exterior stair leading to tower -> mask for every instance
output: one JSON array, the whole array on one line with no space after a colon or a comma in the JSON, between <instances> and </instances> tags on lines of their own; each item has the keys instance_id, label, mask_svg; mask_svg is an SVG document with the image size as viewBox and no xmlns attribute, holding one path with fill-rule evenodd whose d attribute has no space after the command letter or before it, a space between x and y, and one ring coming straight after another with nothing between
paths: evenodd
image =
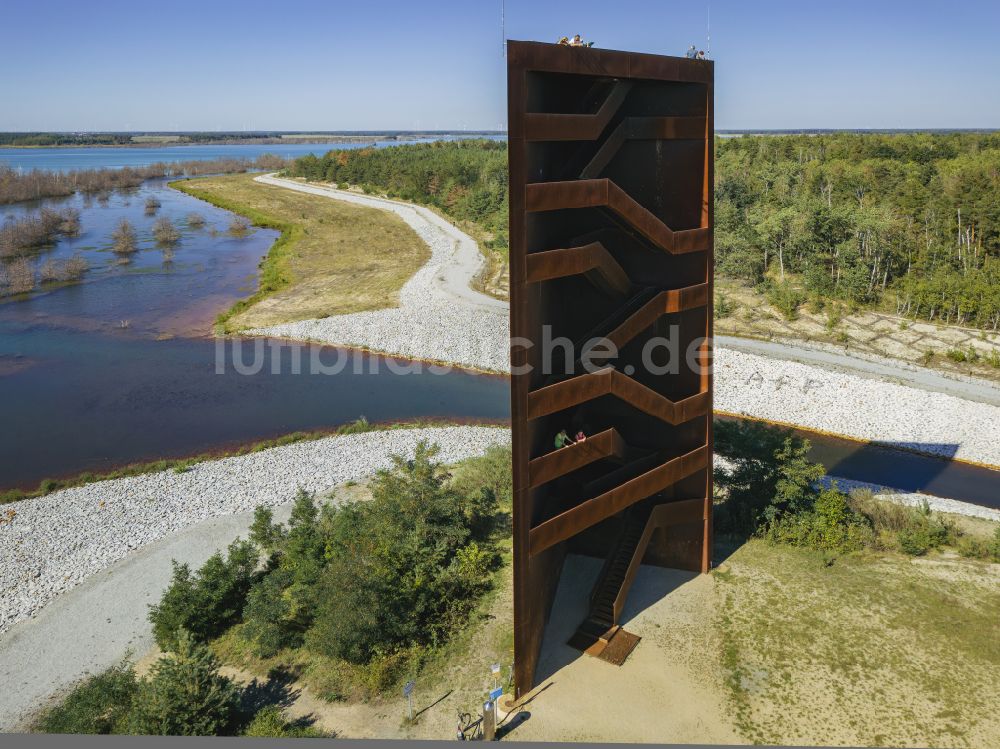
<instances>
[{"instance_id":1,"label":"exterior stair leading to tower","mask_svg":"<svg viewBox=\"0 0 1000 749\"><path fill-rule=\"evenodd\" d=\"M649 507L637 507L626 512L622 529L592 592L588 617L580 626L569 644L591 655L620 665L638 642L639 638L623 630L617 623L615 604L623 589L631 584L629 571L644 554L649 538L647 530L651 512Z\"/></svg>"},{"instance_id":2,"label":"exterior stair leading to tower","mask_svg":"<svg viewBox=\"0 0 1000 749\"><path fill-rule=\"evenodd\" d=\"M626 580L626 576L635 556L646 551L638 549L650 516L650 509L646 507L638 507L626 512L623 527L616 544L608 558L591 596L590 614L587 621L606 630L618 625L614 610L614 604Z\"/></svg>"}]
</instances>

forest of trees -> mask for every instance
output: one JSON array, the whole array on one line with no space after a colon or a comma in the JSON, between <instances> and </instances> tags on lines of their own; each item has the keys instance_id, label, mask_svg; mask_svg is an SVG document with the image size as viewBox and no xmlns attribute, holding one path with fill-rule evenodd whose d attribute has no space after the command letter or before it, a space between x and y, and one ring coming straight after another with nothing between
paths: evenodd
<instances>
[{"instance_id":1,"label":"forest of trees","mask_svg":"<svg viewBox=\"0 0 1000 749\"><path fill-rule=\"evenodd\" d=\"M506 256L508 211L507 192L507 155L505 143L487 140L447 141L380 149L334 150L321 157L310 155L297 159L287 171L292 175L344 185L359 185L367 191L384 193L392 197L433 206L455 219L474 222L492 237L488 246Z\"/></svg>"},{"instance_id":2,"label":"forest of trees","mask_svg":"<svg viewBox=\"0 0 1000 749\"><path fill-rule=\"evenodd\" d=\"M996 198L1000 185L1000 133L905 134L842 134L827 135L751 136L718 140L716 168L716 262L720 273L773 287L785 284L816 300L836 298L859 306L882 305L895 312L917 318L996 330L1000 324L1000 205Z\"/></svg>"},{"instance_id":3,"label":"forest of trees","mask_svg":"<svg viewBox=\"0 0 1000 749\"><path fill-rule=\"evenodd\" d=\"M996 330L1000 325L1000 205L1000 133L918 133L904 134L839 133L816 135L747 136L717 139L716 184L716 247L718 272L779 294L792 304L837 299L856 307L879 306L910 317ZM289 171L297 177L363 186L366 190L439 207L454 218L475 221L496 237L492 249L507 249L506 145L488 141L467 141L353 151L334 150L322 157L308 156L296 161Z\"/></svg>"}]
</instances>

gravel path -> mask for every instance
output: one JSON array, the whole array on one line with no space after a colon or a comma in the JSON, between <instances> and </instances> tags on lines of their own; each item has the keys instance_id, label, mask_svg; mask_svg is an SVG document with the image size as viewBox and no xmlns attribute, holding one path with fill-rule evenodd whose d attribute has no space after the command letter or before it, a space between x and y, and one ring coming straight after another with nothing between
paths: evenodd
<instances>
[{"instance_id":1,"label":"gravel path","mask_svg":"<svg viewBox=\"0 0 1000 749\"><path fill-rule=\"evenodd\" d=\"M223 548L239 536L246 537L252 520L251 512L206 520L174 533L131 554L51 601L31 618L17 623L0 636L0 731L4 732L24 730L31 717L52 698L56 698L83 676L98 673L119 662L130 652L135 659L141 657L155 645L147 617L149 605L158 601L171 579L173 559L198 569L216 549ZM290 513L291 502L276 508L275 519L284 523Z\"/></svg>"},{"instance_id":2,"label":"gravel path","mask_svg":"<svg viewBox=\"0 0 1000 749\"><path fill-rule=\"evenodd\" d=\"M500 372L509 371L507 343L509 336L508 308L506 303L473 290L470 285L485 261L475 241L429 209L408 204L265 175L255 179L259 182L389 211L403 219L431 248L431 258L400 290L400 307L284 324L248 330L249 334L307 340L366 349L416 359L443 361L471 368Z\"/></svg>"},{"instance_id":3,"label":"gravel path","mask_svg":"<svg viewBox=\"0 0 1000 749\"><path fill-rule=\"evenodd\" d=\"M482 452L491 444L510 442L508 430L492 427L448 427L382 431L331 437L279 447L237 457L201 463L184 473L169 471L90 484L5 506L0 514L14 512L13 518L0 524L0 633L35 613L51 599L135 551L172 533L210 518L250 511L260 505L279 505L291 500L299 488L321 492L344 482L369 476L388 465L392 454L410 454L421 438L441 445L440 461L448 463Z\"/></svg>"}]
</instances>

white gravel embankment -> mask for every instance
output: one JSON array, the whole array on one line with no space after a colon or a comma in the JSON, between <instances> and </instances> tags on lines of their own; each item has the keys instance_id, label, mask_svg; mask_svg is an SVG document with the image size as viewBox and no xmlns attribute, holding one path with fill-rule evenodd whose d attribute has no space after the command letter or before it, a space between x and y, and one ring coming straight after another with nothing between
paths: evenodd
<instances>
[{"instance_id":1,"label":"white gravel embankment","mask_svg":"<svg viewBox=\"0 0 1000 749\"><path fill-rule=\"evenodd\" d=\"M259 182L388 211L398 215L424 240L431 250L431 258L400 290L399 307L284 324L248 330L249 334L305 340L366 349L413 359L433 360L495 372L509 372L507 341L509 337L508 308L506 303L473 290L470 285L485 261L475 241L429 209L399 202L299 182L266 175L256 178Z\"/></svg>"},{"instance_id":2,"label":"white gravel embankment","mask_svg":"<svg viewBox=\"0 0 1000 749\"><path fill-rule=\"evenodd\" d=\"M0 634L37 611L54 597L138 549L179 530L211 518L247 512L260 505L277 506L292 500L299 488L320 493L347 481L364 478L391 464L391 454L410 455L419 440L425 439L442 447L437 459L447 464L482 452L492 444L509 444L509 430L491 427L447 427L391 430L331 437L198 464L184 474L170 471L100 482L8 505L0 512L14 515L0 523Z\"/></svg>"},{"instance_id":3,"label":"white gravel embankment","mask_svg":"<svg viewBox=\"0 0 1000 749\"><path fill-rule=\"evenodd\" d=\"M715 409L726 412L797 425L806 428L902 447L926 454L936 455L1000 467L1000 407L887 381L877 377L832 370L796 362L785 361L719 347L715 353Z\"/></svg>"}]
</instances>

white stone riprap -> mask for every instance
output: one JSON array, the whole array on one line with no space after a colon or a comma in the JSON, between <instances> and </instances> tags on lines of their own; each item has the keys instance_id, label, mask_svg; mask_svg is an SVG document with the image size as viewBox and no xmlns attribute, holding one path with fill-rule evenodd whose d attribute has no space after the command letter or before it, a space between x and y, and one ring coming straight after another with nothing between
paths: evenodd
<instances>
[{"instance_id":1,"label":"white stone riprap","mask_svg":"<svg viewBox=\"0 0 1000 749\"><path fill-rule=\"evenodd\" d=\"M473 290L470 286L485 261L474 240L427 208L385 199L269 176L257 177L258 182L393 212L406 222L431 249L431 258L400 290L399 307L296 322L245 331L250 334L296 339L365 349L412 359L432 360L495 372L509 372L508 340L509 336L508 308L506 303Z\"/></svg>"},{"instance_id":2,"label":"white stone riprap","mask_svg":"<svg viewBox=\"0 0 1000 749\"><path fill-rule=\"evenodd\" d=\"M760 419L783 422L811 429L903 447L920 452L1000 467L1000 407L869 377L717 347L715 354L715 406L718 410Z\"/></svg>"},{"instance_id":3,"label":"white stone riprap","mask_svg":"<svg viewBox=\"0 0 1000 749\"><path fill-rule=\"evenodd\" d=\"M136 550L167 535L210 518L251 511L258 506L276 506L292 501L299 489L322 493L346 481L366 478L391 465L392 454L411 455L418 441L425 440L440 445L439 461L449 463L484 452L490 445L510 443L509 429L467 426L461 427L399 429L329 437L198 464L183 473L168 471L99 482L4 506L0 526L0 633L31 615L54 597Z\"/></svg>"}]
</instances>

